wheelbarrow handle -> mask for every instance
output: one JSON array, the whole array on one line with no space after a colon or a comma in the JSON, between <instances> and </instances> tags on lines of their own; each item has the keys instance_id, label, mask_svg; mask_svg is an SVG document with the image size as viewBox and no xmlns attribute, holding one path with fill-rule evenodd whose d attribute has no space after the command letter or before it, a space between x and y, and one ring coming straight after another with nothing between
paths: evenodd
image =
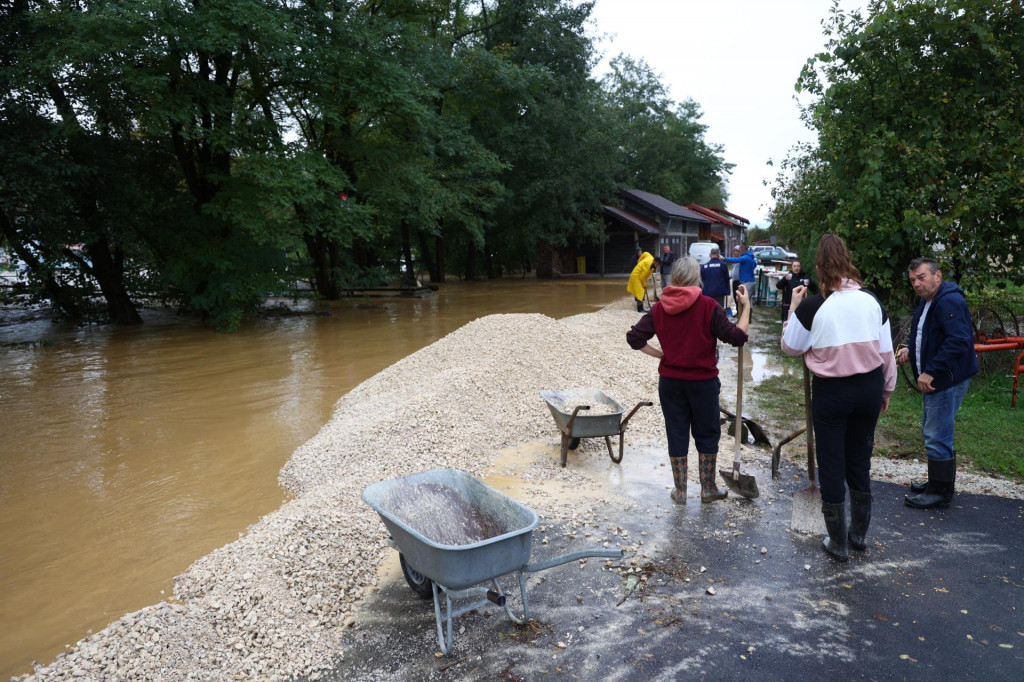
<instances>
[{"instance_id":1,"label":"wheelbarrow handle","mask_svg":"<svg viewBox=\"0 0 1024 682\"><path fill-rule=\"evenodd\" d=\"M626 425L633 415L638 411L640 407L647 406L653 406L653 401L640 401L628 414L620 423L620 433L625 430Z\"/></svg>"},{"instance_id":2,"label":"wheelbarrow handle","mask_svg":"<svg viewBox=\"0 0 1024 682\"><path fill-rule=\"evenodd\" d=\"M578 414L582 410L589 410L591 409L589 405L578 405L574 410L570 418L566 424L565 430L566 436L571 436L572 428L574 421Z\"/></svg>"},{"instance_id":3,"label":"wheelbarrow handle","mask_svg":"<svg viewBox=\"0 0 1024 682\"><path fill-rule=\"evenodd\" d=\"M581 559L594 557L599 558L611 558L620 559L624 556L624 552L619 549L592 548L580 550L564 555L539 562L527 565L521 569L524 572L535 572L543 570Z\"/></svg>"}]
</instances>

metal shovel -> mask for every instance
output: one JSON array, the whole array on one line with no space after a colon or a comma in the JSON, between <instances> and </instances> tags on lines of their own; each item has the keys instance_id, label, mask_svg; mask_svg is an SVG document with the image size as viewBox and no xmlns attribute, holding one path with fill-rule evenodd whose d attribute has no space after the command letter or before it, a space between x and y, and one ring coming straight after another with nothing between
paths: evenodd
<instances>
[{"instance_id":1,"label":"metal shovel","mask_svg":"<svg viewBox=\"0 0 1024 682\"><path fill-rule=\"evenodd\" d=\"M748 474L741 474L740 470L741 462L741 448L743 419L739 417L734 419L735 429L735 449L732 469L720 469L719 472L727 486L730 490L738 495L751 499L759 497L758 486L753 476ZM736 415L742 415L742 394L744 349L740 345L738 354L737 377L737 390Z\"/></svg>"},{"instance_id":2,"label":"metal shovel","mask_svg":"<svg viewBox=\"0 0 1024 682\"><path fill-rule=\"evenodd\" d=\"M803 371L805 413L806 425L805 430L807 446L807 465L809 486L805 489L796 492L793 497L791 524L793 530L806 532L825 533L824 520L821 508L821 494L816 482L815 469L815 451L813 425L811 407L810 373L805 363Z\"/></svg>"}]
</instances>

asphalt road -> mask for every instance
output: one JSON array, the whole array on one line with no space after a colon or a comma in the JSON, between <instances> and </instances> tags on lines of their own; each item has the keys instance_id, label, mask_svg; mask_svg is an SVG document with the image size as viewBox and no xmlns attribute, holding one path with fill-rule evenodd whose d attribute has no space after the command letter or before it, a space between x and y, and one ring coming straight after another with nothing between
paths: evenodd
<instances>
[{"instance_id":1,"label":"asphalt road","mask_svg":"<svg viewBox=\"0 0 1024 682\"><path fill-rule=\"evenodd\" d=\"M875 504L867 551L841 566L820 550L821 537L791 532L791 493L806 485L798 470L784 462L780 481L759 480L761 487L772 486L772 501L731 499L720 504L676 506L669 503L664 481L623 477L599 524L614 544L645 544L620 562L591 559L528 575L527 592L533 621L522 627L511 624L500 607L490 607L456 618L453 651L440 658L431 602L417 599L398 573L367 600L355 626L344 639L345 653L320 680L356 680L780 680L841 678L845 680L1024 680L1024 502L986 496L958 494L948 511L919 511L903 507L904 487L874 481ZM531 562L591 545L603 538L549 526L544 533L552 542L539 546L536 530ZM503 580L503 589L514 588L514 580Z\"/></svg>"}]
</instances>

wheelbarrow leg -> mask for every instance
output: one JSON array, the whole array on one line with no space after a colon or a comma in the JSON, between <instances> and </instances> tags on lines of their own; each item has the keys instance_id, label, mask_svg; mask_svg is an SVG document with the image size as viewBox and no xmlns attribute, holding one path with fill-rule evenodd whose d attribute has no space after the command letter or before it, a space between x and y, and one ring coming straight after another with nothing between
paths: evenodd
<instances>
[{"instance_id":1,"label":"wheelbarrow leg","mask_svg":"<svg viewBox=\"0 0 1024 682\"><path fill-rule=\"evenodd\" d=\"M612 450L610 439L606 435L606 442L608 443L609 455L612 461L617 464L621 462L624 454L624 434L627 424L640 407L645 406L653 406L653 402L649 401L641 401L620 421L619 442L619 453L617 459Z\"/></svg>"},{"instance_id":2,"label":"wheelbarrow leg","mask_svg":"<svg viewBox=\"0 0 1024 682\"><path fill-rule=\"evenodd\" d=\"M436 628L437 626L437 639L442 655L446 655L450 649L453 642L452 625L452 604L449 595L443 590L439 591L439 587L436 582L432 583ZM446 607L443 615L439 602L442 596L446 603ZM446 635L442 624L446 622L447 630L447 635Z\"/></svg>"},{"instance_id":3,"label":"wheelbarrow leg","mask_svg":"<svg viewBox=\"0 0 1024 682\"><path fill-rule=\"evenodd\" d=\"M510 620L519 625L525 624L529 618L529 610L526 592L525 578L522 570L517 571L522 603L523 613L522 617L519 617L514 614L507 599L503 599L501 604ZM494 590L499 596L504 597L504 594L496 579L491 580Z\"/></svg>"},{"instance_id":4,"label":"wheelbarrow leg","mask_svg":"<svg viewBox=\"0 0 1024 682\"><path fill-rule=\"evenodd\" d=\"M564 468L567 466L567 454L570 437L562 433L561 440L561 450L560 454L561 462L561 467Z\"/></svg>"}]
</instances>

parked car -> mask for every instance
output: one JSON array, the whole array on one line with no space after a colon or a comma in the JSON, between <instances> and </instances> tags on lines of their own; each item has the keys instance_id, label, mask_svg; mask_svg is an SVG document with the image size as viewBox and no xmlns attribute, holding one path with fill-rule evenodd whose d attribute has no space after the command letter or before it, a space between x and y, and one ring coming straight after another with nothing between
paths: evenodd
<instances>
[{"instance_id":1,"label":"parked car","mask_svg":"<svg viewBox=\"0 0 1024 682\"><path fill-rule=\"evenodd\" d=\"M769 246L755 251L754 254L760 264L768 264L777 261L790 261L793 259L788 251L780 247L774 246Z\"/></svg>"},{"instance_id":2,"label":"parked car","mask_svg":"<svg viewBox=\"0 0 1024 682\"><path fill-rule=\"evenodd\" d=\"M706 263L710 260L710 253L712 248L717 248L718 244L714 242L706 241L692 243L689 248L689 255L696 260L698 264L702 265Z\"/></svg>"}]
</instances>

